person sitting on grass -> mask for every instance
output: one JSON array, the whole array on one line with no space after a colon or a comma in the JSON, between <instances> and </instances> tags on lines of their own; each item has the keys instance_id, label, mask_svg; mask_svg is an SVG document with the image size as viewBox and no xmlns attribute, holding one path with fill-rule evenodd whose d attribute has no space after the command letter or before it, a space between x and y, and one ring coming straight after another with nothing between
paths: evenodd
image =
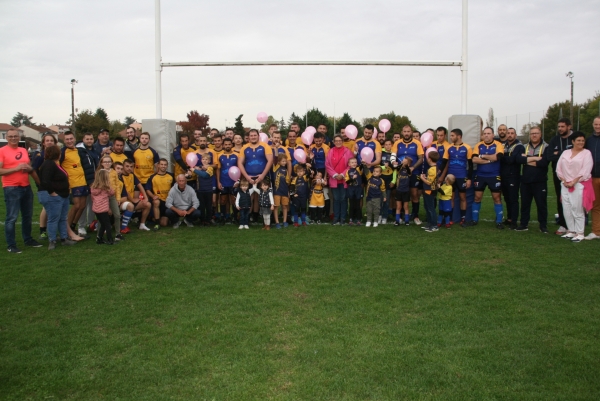
<instances>
[{"instance_id":1,"label":"person sitting on grass","mask_svg":"<svg viewBox=\"0 0 600 401\"><path fill-rule=\"evenodd\" d=\"M200 211L198 210L199 202L195 191L191 186L187 185L187 179L185 174L179 174L176 179L177 184L172 187L169 192L165 203L166 209L165 215L173 225L173 228L176 229L180 227L183 217L183 221L189 228L193 227L192 221L200 219L201 215Z\"/></svg>"},{"instance_id":2,"label":"person sitting on grass","mask_svg":"<svg viewBox=\"0 0 600 401\"><path fill-rule=\"evenodd\" d=\"M381 166L374 166L372 174L366 167L365 172L367 180L367 195L366 199L367 203L367 221L365 225L366 227L370 227L372 221L373 227L378 227L378 219L380 212L382 197L384 202L386 201L385 194L385 183L381 177L382 170Z\"/></svg>"},{"instance_id":3,"label":"person sitting on grass","mask_svg":"<svg viewBox=\"0 0 600 401\"><path fill-rule=\"evenodd\" d=\"M101 169L96 172L94 181L91 186L92 205L92 209L99 223L99 227L97 233L96 243L99 245L104 244L113 245L112 228L110 221L110 216L112 213L109 204L109 198L114 195L114 190L110 187L109 175L108 171ZM105 232L107 240L104 240L104 236Z\"/></svg>"}]
</instances>

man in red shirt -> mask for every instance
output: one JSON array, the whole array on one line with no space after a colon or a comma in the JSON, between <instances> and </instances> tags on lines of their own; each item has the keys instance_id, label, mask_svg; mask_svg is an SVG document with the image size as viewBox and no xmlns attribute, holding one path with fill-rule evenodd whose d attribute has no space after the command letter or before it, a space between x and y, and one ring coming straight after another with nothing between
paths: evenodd
<instances>
[{"instance_id":1,"label":"man in red shirt","mask_svg":"<svg viewBox=\"0 0 600 401\"><path fill-rule=\"evenodd\" d=\"M20 136L17 130L12 129L7 132L6 137L8 144L0 149L0 173L6 206L5 234L9 253L22 253L16 245L15 227L18 216L20 210L22 218L22 235L26 246L35 247L43 246L31 237L31 232L33 209L33 193L30 186L29 179L30 173L36 182L39 182L37 175L30 165L30 160L26 149L18 147Z\"/></svg>"}]
</instances>

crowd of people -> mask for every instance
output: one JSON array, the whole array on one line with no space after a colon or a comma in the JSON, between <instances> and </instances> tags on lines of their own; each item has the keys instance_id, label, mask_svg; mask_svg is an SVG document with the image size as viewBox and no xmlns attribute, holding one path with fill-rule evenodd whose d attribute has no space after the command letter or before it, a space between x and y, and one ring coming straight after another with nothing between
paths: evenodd
<instances>
[{"instance_id":1,"label":"crowd of people","mask_svg":"<svg viewBox=\"0 0 600 401\"><path fill-rule=\"evenodd\" d=\"M101 130L96 137L87 132L78 144L73 132L65 132L64 147L59 149L56 137L48 132L42 138L41 151L30 160L27 150L18 147L19 135L15 129L7 132L8 145L0 149L0 171L6 205L5 233L9 253L21 253L16 243L15 226L20 211L22 218L22 235L25 246L42 247L32 236L33 192L30 186L30 176L38 186L37 196L43 208L40 218L40 238L48 241L48 249L54 249L57 244L73 245L95 233L96 243L110 245L124 239L134 224L142 231L157 230L161 227L206 226L236 223L242 230L261 221L264 230L323 224L375 227L390 222L396 226L417 224L429 233L454 225L453 210L459 211L458 224L464 228L479 224L484 191L488 187L494 204L496 228L523 231L529 230L531 203L536 202L539 231L548 233L547 180L550 165L555 188L558 228L555 233L574 242L600 238L600 116L593 121L594 132L586 138L583 132L572 132L569 119L559 119L558 134L547 144L539 127L531 127L528 143L520 143L515 129L500 125L496 134L491 126L483 129L479 143L472 147L463 142L461 129L448 130L444 127L418 132L407 125L398 133L377 132L373 125L365 125L362 137L353 140L345 134L345 127L331 139L325 125L319 125L307 144L298 124L292 124L285 140L273 124L265 135L253 129L243 135L228 129L222 133L213 128L208 136L201 131L180 134L172 155L159 155L150 145L150 133L137 135L133 127L126 128L126 137L110 140L108 130ZM584 237L585 222L590 209L592 213L592 231ZM426 149L420 141L422 134L434 137ZM475 199L468 210L467 193L472 187ZM425 225L420 219L421 197L425 211Z\"/></svg>"}]
</instances>

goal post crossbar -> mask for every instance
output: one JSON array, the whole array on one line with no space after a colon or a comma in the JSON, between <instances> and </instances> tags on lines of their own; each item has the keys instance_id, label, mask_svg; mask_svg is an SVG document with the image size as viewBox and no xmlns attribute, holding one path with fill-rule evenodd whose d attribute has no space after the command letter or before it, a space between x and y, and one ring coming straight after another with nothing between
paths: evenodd
<instances>
[{"instance_id":1,"label":"goal post crossbar","mask_svg":"<svg viewBox=\"0 0 600 401\"><path fill-rule=\"evenodd\" d=\"M433 61L247 61L225 62L162 62L160 67L175 67L212 66L438 66L462 66L462 61L449 61L445 60L439 61L435 60Z\"/></svg>"}]
</instances>

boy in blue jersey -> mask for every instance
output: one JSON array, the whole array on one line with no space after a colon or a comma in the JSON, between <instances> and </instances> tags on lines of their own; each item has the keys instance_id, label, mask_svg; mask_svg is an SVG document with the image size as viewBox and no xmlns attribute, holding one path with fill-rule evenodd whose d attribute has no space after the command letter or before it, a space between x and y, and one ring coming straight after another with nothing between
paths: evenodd
<instances>
[{"instance_id":1,"label":"boy in blue jersey","mask_svg":"<svg viewBox=\"0 0 600 401\"><path fill-rule=\"evenodd\" d=\"M396 172L396 194L395 198L396 202L396 213L394 226L401 226L402 213L404 213L404 224L408 227L410 220L409 206L410 198L410 180L411 172L410 167L412 163L412 157L405 157Z\"/></svg>"},{"instance_id":2,"label":"boy in blue jersey","mask_svg":"<svg viewBox=\"0 0 600 401\"><path fill-rule=\"evenodd\" d=\"M281 229L278 212L280 206L282 207L283 227L288 227L287 218L289 203L289 185L291 181L291 170L288 169L289 161L286 153L280 153L277 157L277 165L275 166L273 186L274 204L274 209L275 229Z\"/></svg>"},{"instance_id":3,"label":"boy in blue jersey","mask_svg":"<svg viewBox=\"0 0 600 401\"><path fill-rule=\"evenodd\" d=\"M200 208L199 209L202 215L202 224L205 226L209 226L212 215L213 175L214 175L214 170L210 163L212 162L209 157L200 157L201 166L196 166L193 172L197 175L198 179L197 193L200 204Z\"/></svg>"},{"instance_id":4,"label":"boy in blue jersey","mask_svg":"<svg viewBox=\"0 0 600 401\"><path fill-rule=\"evenodd\" d=\"M365 226L370 228L372 220L373 227L378 227L378 217L380 213L381 201L385 201L385 183L381 177L382 168L379 166L375 166L372 173L367 169L364 170L366 180L367 194L366 198L367 204L367 220Z\"/></svg>"},{"instance_id":5,"label":"boy in blue jersey","mask_svg":"<svg viewBox=\"0 0 600 401\"><path fill-rule=\"evenodd\" d=\"M310 189L309 183L310 179L306 169L304 165L298 164L296 167L296 172L297 176L291 181L289 188L292 201L294 204L296 214L293 217L294 227L299 227L299 220L303 226L307 226L306 215L307 205Z\"/></svg>"},{"instance_id":6,"label":"boy in blue jersey","mask_svg":"<svg viewBox=\"0 0 600 401\"><path fill-rule=\"evenodd\" d=\"M396 167L408 156L414 161L410 168L411 172L410 181L410 195L412 206L412 211L411 216L417 225L422 224L419 218L420 192L422 189L422 183L419 178L422 168L424 153L421 144L417 139L413 138L413 133L410 125L405 125L402 130L402 139L395 142L392 148L392 154L391 161L393 166Z\"/></svg>"},{"instance_id":7,"label":"boy in blue jersey","mask_svg":"<svg viewBox=\"0 0 600 401\"><path fill-rule=\"evenodd\" d=\"M448 174L445 178L444 182L438 190L439 207L438 222L438 228L444 223L446 228L451 228L452 201L453 189L453 185L455 181L455 177L451 174Z\"/></svg>"},{"instance_id":8,"label":"boy in blue jersey","mask_svg":"<svg viewBox=\"0 0 600 401\"><path fill-rule=\"evenodd\" d=\"M504 228L503 221L503 209L501 200L500 160L503 156L504 152L504 148L502 144L494 139L494 130L490 127L486 127L483 132L482 141L477 144L473 152L473 163L479 165L474 180L475 197L472 209L472 221L470 225L476 225L479 220L479 215L483 193L486 187L489 187L493 198L496 217L496 226L499 230Z\"/></svg>"},{"instance_id":9,"label":"boy in blue jersey","mask_svg":"<svg viewBox=\"0 0 600 401\"><path fill-rule=\"evenodd\" d=\"M233 206L235 202L235 195L233 189L235 182L230 178L229 173L230 167L237 167L238 161L238 155L232 152L233 144L232 140L226 137L223 141L223 152L217 157L217 174L216 172L217 185L220 195L219 201L220 207L220 213L225 223L230 223L231 219L230 210Z\"/></svg>"},{"instance_id":10,"label":"boy in blue jersey","mask_svg":"<svg viewBox=\"0 0 600 401\"><path fill-rule=\"evenodd\" d=\"M427 163L430 167L428 169L426 175L425 173L421 174L421 181L423 182L424 196L424 203L427 215L427 221L426 232L434 232L438 230L437 223L437 218L435 200L437 197L437 169L436 164L440 154L434 150L429 152L428 156L426 158Z\"/></svg>"}]
</instances>

